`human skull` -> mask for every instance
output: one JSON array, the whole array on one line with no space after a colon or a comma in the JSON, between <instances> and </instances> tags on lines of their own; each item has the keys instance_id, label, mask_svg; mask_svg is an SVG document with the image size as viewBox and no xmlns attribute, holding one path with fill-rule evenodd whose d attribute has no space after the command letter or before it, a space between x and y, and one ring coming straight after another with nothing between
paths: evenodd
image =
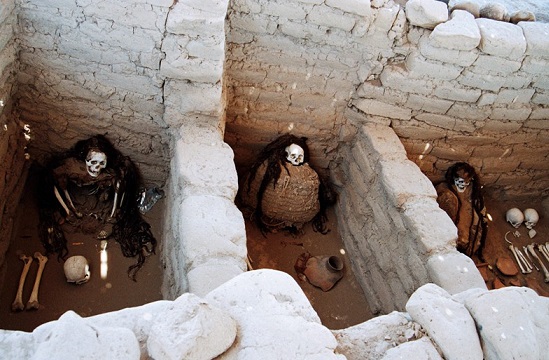
<instances>
[{"instance_id":1,"label":"human skull","mask_svg":"<svg viewBox=\"0 0 549 360\"><path fill-rule=\"evenodd\" d=\"M461 193L465 191L468 186L470 185L470 181L468 181L465 179L461 177L455 177L454 179L454 183L456 187L457 191Z\"/></svg>"},{"instance_id":2,"label":"human skull","mask_svg":"<svg viewBox=\"0 0 549 360\"><path fill-rule=\"evenodd\" d=\"M296 144L291 144L291 145L285 148L286 155L286 159L291 163L296 166L302 164L304 160L304 152L303 148Z\"/></svg>"},{"instance_id":3,"label":"human skull","mask_svg":"<svg viewBox=\"0 0 549 360\"><path fill-rule=\"evenodd\" d=\"M90 274L88 262L85 257L80 255L76 255L68 258L65 262L64 267L64 271L67 281L79 285L88 282L90 278Z\"/></svg>"},{"instance_id":4,"label":"human skull","mask_svg":"<svg viewBox=\"0 0 549 360\"><path fill-rule=\"evenodd\" d=\"M524 220L524 215L520 209L516 208L512 208L507 211L506 216L506 221L510 223L514 228L518 228L522 223Z\"/></svg>"},{"instance_id":5,"label":"human skull","mask_svg":"<svg viewBox=\"0 0 549 360\"><path fill-rule=\"evenodd\" d=\"M538 212L534 209L530 208L524 210L524 222L525 226L529 229L531 229L536 225L539 220L539 216Z\"/></svg>"},{"instance_id":6,"label":"human skull","mask_svg":"<svg viewBox=\"0 0 549 360\"><path fill-rule=\"evenodd\" d=\"M86 164L87 171L91 177L98 177L101 171L106 167L107 163L107 159L106 154L100 151L90 150L87 155L85 160Z\"/></svg>"}]
</instances>

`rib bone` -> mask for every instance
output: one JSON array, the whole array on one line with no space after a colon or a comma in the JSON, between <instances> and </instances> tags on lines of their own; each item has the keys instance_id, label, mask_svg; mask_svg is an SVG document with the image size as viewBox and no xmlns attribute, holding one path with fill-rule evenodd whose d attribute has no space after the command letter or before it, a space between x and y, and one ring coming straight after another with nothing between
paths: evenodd
<instances>
[{"instance_id":1,"label":"rib bone","mask_svg":"<svg viewBox=\"0 0 549 360\"><path fill-rule=\"evenodd\" d=\"M32 292L26 306L26 310L33 309L39 309L38 294L39 288L43 270L48 259L45 255L44 257L40 252L34 252L34 257L39 261L39 267L37 271L37 274Z\"/></svg>"},{"instance_id":2,"label":"rib bone","mask_svg":"<svg viewBox=\"0 0 549 360\"><path fill-rule=\"evenodd\" d=\"M11 307L12 311L19 311L24 310L24 305L22 299L22 295L25 281L30 267L33 260L32 257L21 254L20 259L24 262L24 266L21 274L18 288L17 292L16 297Z\"/></svg>"},{"instance_id":3,"label":"rib bone","mask_svg":"<svg viewBox=\"0 0 549 360\"><path fill-rule=\"evenodd\" d=\"M528 250L532 255L539 263L543 271L545 279L544 280L546 283L549 282L549 272L541 260L536 253L534 247L534 243L527 245Z\"/></svg>"},{"instance_id":4,"label":"rib bone","mask_svg":"<svg viewBox=\"0 0 549 360\"><path fill-rule=\"evenodd\" d=\"M534 267L537 271L541 271L540 270L536 265L533 260L534 259L530 256L529 249L525 246L523 246L524 254L525 254L529 261Z\"/></svg>"},{"instance_id":5,"label":"rib bone","mask_svg":"<svg viewBox=\"0 0 549 360\"><path fill-rule=\"evenodd\" d=\"M525 274L528 273L517 254L516 249L512 244L508 246L510 250L513 254L517 263L519 265L521 272L521 273Z\"/></svg>"}]
</instances>

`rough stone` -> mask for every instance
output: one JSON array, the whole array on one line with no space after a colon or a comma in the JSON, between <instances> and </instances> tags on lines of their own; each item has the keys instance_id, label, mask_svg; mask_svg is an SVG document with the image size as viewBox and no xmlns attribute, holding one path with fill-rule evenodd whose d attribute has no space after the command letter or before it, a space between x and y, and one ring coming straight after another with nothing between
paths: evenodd
<instances>
[{"instance_id":1,"label":"rough stone","mask_svg":"<svg viewBox=\"0 0 549 360\"><path fill-rule=\"evenodd\" d=\"M195 295L188 293L177 298L164 312L157 315L151 328L147 342L148 353L154 359L179 360L187 359L206 360L212 359L226 351L235 340L237 331L235 322L228 314L212 306Z\"/></svg>"},{"instance_id":2,"label":"rough stone","mask_svg":"<svg viewBox=\"0 0 549 360\"><path fill-rule=\"evenodd\" d=\"M480 18L476 20L480 30L481 36L481 41L479 47L485 53L497 56L506 57L512 60L519 60L523 58L526 50L526 40L521 28L513 24L489 19Z\"/></svg>"},{"instance_id":3,"label":"rough stone","mask_svg":"<svg viewBox=\"0 0 549 360\"><path fill-rule=\"evenodd\" d=\"M549 58L549 24L540 22L519 22L518 25L522 28L524 35L526 39L526 54L544 58Z\"/></svg>"},{"instance_id":4,"label":"rough stone","mask_svg":"<svg viewBox=\"0 0 549 360\"><path fill-rule=\"evenodd\" d=\"M389 349L381 359L382 360L418 359L420 358L426 360L441 360L443 359L433 344L429 339L424 337L418 340L407 342L400 345L394 348Z\"/></svg>"},{"instance_id":5,"label":"rough stone","mask_svg":"<svg viewBox=\"0 0 549 360\"><path fill-rule=\"evenodd\" d=\"M406 309L412 318L421 325L441 350L445 359L482 359L482 350L480 342L476 334L475 322L464 305L455 300L443 289L433 284L426 284L419 288L410 298L406 305ZM464 351L464 343L467 347L467 351Z\"/></svg>"},{"instance_id":6,"label":"rough stone","mask_svg":"<svg viewBox=\"0 0 549 360\"><path fill-rule=\"evenodd\" d=\"M469 51L475 49L479 44L481 40L480 32L477 24L474 19L473 15L465 11L457 10L452 12L450 20L436 26L429 37L432 41L434 46L450 49Z\"/></svg>"},{"instance_id":7,"label":"rough stone","mask_svg":"<svg viewBox=\"0 0 549 360\"><path fill-rule=\"evenodd\" d=\"M335 337L328 329L321 325L319 317L313 309L300 287L290 275L279 271L266 269L247 272L215 289L206 296L206 300L213 305L225 310L238 322L238 333L236 343L219 359L258 359L277 358L281 359L300 358L344 359L344 355L336 355L334 351L337 345Z\"/></svg>"},{"instance_id":8,"label":"rough stone","mask_svg":"<svg viewBox=\"0 0 549 360\"><path fill-rule=\"evenodd\" d=\"M72 311L68 311L59 318L52 327L47 327L42 330L39 326L33 333L38 344L32 358L37 360L42 359L56 359L65 360L80 358L90 358L101 359L112 358L134 360L138 360L140 356L139 344L133 332L127 328L105 327L98 327L89 325L78 315Z\"/></svg>"},{"instance_id":9,"label":"rough stone","mask_svg":"<svg viewBox=\"0 0 549 360\"><path fill-rule=\"evenodd\" d=\"M443 2L432 0L411 0L406 3L405 11L408 21L413 25L429 29L433 29L439 24L448 20L448 6Z\"/></svg>"},{"instance_id":10,"label":"rough stone","mask_svg":"<svg viewBox=\"0 0 549 360\"><path fill-rule=\"evenodd\" d=\"M546 345L549 340L549 299L539 296L531 289L524 287L507 287L501 289L480 293L472 294L464 299L465 305L474 319L483 344L484 359L540 359L546 357Z\"/></svg>"},{"instance_id":11,"label":"rough stone","mask_svg":"<svg viewBox=\"0 0 549 360\"><path fill-rule=\"evenodd\" d=\"M475 264L470 258L463 254L456 251L447 253L437 254L430 257L427 262L427 268L430 276L433 282L444 289L452 295L470 289L475 288L486 289L486 286L480 273Z\"/></svg>"}]
</instances>

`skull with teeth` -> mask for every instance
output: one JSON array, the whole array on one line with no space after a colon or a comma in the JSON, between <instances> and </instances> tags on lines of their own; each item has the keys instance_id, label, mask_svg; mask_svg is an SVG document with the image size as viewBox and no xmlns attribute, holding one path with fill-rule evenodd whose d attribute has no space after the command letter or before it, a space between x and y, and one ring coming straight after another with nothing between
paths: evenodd
<instances>
[{"instance_id":1,"label":"skull with teeth","mask_svg":"<svg viewBox=\"0 0 549 360\"><path fill-rule=\"evenodd\" d=\"M506 221L510 223L514 228L518 228L523 222L525 217L521 210L517 208L510 208L506 213Z\"/></svg>"},{"instance_id":2,"label":"skull with teeth","mask_svg":"<svg viewBox=\"0 0 549 360\"><path fill-rule=\"evenodd\" d=\"M80 255L76 255L68 258L65 262L64 267L64 271L67 281L79 285L88 282L90 278L90 273L88 261L85 257Z\"/></svg>"},{"instance_id":3,"label":"skull with teeth","mask_svg":"<svg viewBox=\"0 0 549 360\"><path fill-rule=\"evenodd\" d=\"M470 184L473 179L469 176L470 175L466 173L462 175L463 177L460 176L454 177L454 185L456 186L456 190L461 193L465 192L466 189Z\"/></svg>"},{"instance_id":4,"label":"skull with teeth","mask_svg":"<svg viewBox=\"0 0 549 360\"><path fill-rule=\"evenodd\" d=\"M538 212L534 209L530 208L524 210L524 224L527 228L531 230L537 223L539 220L539 216Z\"/></svg>"},{"instance_id":5,"label":"skull with teeth","mask_svg":"<svg viewBox=\"0 0 549 360\"><path fill-rule=\"evenodd\" d=\"M286 157L287 161L296 166L300 165L303 163L304 159L304 151L302 147L296 144L290 144L292 145L285 147Z\"/></svg>"},{"instance_id":6,"label":"skull with teeth","mask_svg":"<svg viewBox=\"0 0 549 360\"><path fill-rule=\"evenodd\" d=\"M92 149L88 153L85 160L87 171L90 176L94 178L98 177L102 170L106 168L107 162L107 158L105 153L97 150Z\"/></svg>"}]
</instances>

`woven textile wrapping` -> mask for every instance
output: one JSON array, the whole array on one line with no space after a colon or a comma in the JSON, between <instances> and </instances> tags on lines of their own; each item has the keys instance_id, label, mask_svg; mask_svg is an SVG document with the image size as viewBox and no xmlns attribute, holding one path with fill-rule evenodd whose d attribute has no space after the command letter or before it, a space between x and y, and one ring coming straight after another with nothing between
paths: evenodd
<instances>
[{"instance_id":1,"label":"woven textile wrapping","mask_svg":"<svg viewBox=\"0 0 549 360\"><path fill-rule=\"evenodd\" d=\"M320 209L320 205L318 197L319 183L318 173L307 164L299 166L294 166L287 163L285 168L282 164L280 176L275 187L272 181L266 188L263 195L262 210L264 217L263 221L268 225L298 226L311 221ZM242 197L245 204L255 209L257 201L257 195L260 185L265 173L265 162L258 169L248 192L244 189Z\"/></svg>"}]
</instances>

